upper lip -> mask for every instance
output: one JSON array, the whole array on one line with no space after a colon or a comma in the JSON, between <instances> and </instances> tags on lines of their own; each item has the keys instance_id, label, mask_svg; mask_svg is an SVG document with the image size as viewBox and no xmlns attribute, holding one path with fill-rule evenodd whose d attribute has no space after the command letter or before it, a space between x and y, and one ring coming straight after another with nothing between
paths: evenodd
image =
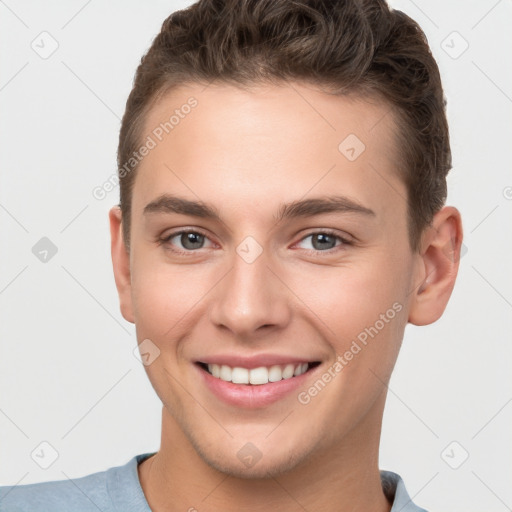
<instances>
[{"instance_id":1,"label":"upper lip","mask_svg":"<svg viewBox=\"0 0 512 512\"><path fill-rule=\"evenodd\" d=\"M228 354L218 354L199 359L197 363L226 365L232 367L239 367L249 369L261 367L268 367L276 365L295 364L318 362L319 359L299 357L295 355L261 354L251 356L247 356Z\"/></svg>"}]
</instances>

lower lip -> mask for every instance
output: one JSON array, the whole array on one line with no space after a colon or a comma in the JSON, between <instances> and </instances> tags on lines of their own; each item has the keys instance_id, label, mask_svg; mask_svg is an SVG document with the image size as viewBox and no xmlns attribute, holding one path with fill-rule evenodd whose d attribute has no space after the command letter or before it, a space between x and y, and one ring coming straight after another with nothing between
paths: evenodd
<instances>
[{"instance_id":1,"label":"lower lip","mask_svg":"<svg viewBox=\"0 0 512 512\"><path fill-rule=\"evenodd\" d=\"M248 409L265 407L282 399L305 384L305 381L313 370L309 370L303 374L287 379L271 383L258 385L251 385L235 384L231 382L227 382L213 376L208 372L199 366L195 365L202 376L206 385L212 393L229 405L235 406Z\"/></svg>"}]
</instances>

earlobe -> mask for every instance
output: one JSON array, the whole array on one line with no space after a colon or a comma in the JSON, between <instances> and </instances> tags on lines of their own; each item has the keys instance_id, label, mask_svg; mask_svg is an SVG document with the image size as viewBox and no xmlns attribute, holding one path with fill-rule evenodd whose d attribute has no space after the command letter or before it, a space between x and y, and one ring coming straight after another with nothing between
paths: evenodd
<instances>
[{"instance_id":1,"label":"earlobe","mask_svg":"<svg viewBox=\"0 0 512 512\"><path fill-rule=\"evenodd\" d=\"M445 309L452 292L458 271L462 239L462 226L460 213L453 207L444 207L434 217L431 225L423 234L419 260L418 271L416 275L416 287L412 294L413 295L409 312L409 322L416 325L425 325L433 323L440 318Z\"/></svg>"},{"instance_id":2,"label":"earlobe","mask_svg":"<svg viewBox=\"0 0 512 512\"><path fill-rule=\"evenodd\" d=\"M122 216L120 206L115 206L110 209L109 214L111 241L111 252L115 281L119 296L121 313L127 321L134 323L134 319L132 303L131 290L130 259L129 251L126 248L124 241L122 227Z\"/></svg>"}]
</instances>

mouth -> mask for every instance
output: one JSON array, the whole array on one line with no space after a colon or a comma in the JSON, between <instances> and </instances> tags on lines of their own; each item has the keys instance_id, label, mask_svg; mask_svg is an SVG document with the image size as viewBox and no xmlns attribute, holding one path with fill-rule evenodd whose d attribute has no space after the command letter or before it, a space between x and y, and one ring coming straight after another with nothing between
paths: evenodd
<instances>
[{"instance_id":1,"label":"mouth","mask_svg":"<svg viewBox=\"0 0 512 512\"><path fill-rule=\"evenodd\" d=\"M197 364L204 372L206 372L214 378L225 382L245 386L262 386L298 378L317 367L320 363L319 361L279 364L268 366L261 366L254 368L247 368L240 366L230 366L226 364L207 363L198 361Z\"/></svg>"},{"instance_id":2,"label":"mouth","mask_svg":"<svg viewBox=\"0 0 512 512\"><path fill-rule=\"evenodd\" d=\"M260 353L251 355L227 353L208 356L201 360L196 360L193 365L198 373L199 379L209 394L208 400L213 399L218 399L225 404L241 409L261 409L283 400L293 400L294 394L297 398L300 390L308 386L308 382L313 380L323 365L321 360L296 357L295 355Z\"/></svg>"}]
</instances>

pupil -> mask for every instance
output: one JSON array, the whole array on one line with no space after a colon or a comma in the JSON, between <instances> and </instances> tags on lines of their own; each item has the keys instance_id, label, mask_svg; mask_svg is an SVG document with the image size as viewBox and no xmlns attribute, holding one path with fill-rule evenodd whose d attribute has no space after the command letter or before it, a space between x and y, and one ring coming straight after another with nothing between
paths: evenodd
<instances>
[{"instance_id":1,"label":"pupil","mask_svg":"<svg viewBox=\"0 0 512 512\"><path fill-rule=\"evenodd\" d=\"M184 233L183 235L182 233L181 241L184 247L188 249L194 249L199 248L202 244L203 239L203 235L196 233Z\"/></svg>"}]
</instances>

